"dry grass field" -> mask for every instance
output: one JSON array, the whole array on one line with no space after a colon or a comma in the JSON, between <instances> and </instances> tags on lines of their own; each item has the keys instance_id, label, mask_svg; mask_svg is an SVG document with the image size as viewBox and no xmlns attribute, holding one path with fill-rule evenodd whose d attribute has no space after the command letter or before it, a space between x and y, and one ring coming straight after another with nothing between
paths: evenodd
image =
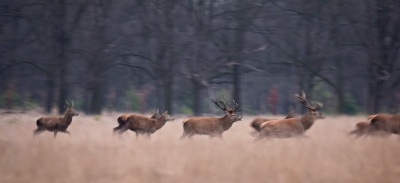
<instances>
[{"instance_id":1,"label":"dry grass field","mask_svg":"<svg viewBox=\"0 0 400 183\"><path fill-rule=\"evenodd\" d=\"M195 136L191 139L180 141L183 118L179 118L172 122L167 123L164 127L155 133L150 140L143 136L137 141L133 132L128 131L121 137L112 134L112 128L117 126L116 118L119 114L105 114L101 116L86 116L82 115L75 117L69 129L71 137L60 132L55 140L52 133L46 131L33 139L32 133L36 126L35 120L42 115L32 112L28 114L1 115L0 120L0 183L73 183L150 182L269 182L277 183L282 182L350 182L355 183L400 182L400 139L393 135L387 139L371 137L356 139L346 134L354 128L356 122L366 119L366 117L329 117L323 120L318 120L310 130L306 132L307 138L278 139L253 143L249 123L254 117L244 116L244 121L235 123L231 129L224 133L225 143L216 138L212 139L205 136Z\"/></svg>"}]
</instances>

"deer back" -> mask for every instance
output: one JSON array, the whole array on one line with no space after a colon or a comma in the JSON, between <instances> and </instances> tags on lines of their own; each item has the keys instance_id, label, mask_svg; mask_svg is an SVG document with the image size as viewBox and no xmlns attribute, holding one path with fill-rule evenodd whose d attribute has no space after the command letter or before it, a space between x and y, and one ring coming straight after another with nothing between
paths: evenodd
<instances>
[{"instance_id":1,"label":"deer back","mask_svg":"<svg viewBox=\"0 0 400 183\"><path fill-rule=\"evenodd\" d=\"M372 115L368 117L369 123L370 121L371 127L372 129L377 130L390 131L391 126L390 123L392 117L394 117L394 115L388 114L375 114L377 115Z\"/></svg>"},{"instance_id":2,"label":"deer back","mask_svg":"<svg viewBox=\"0 0 400 183\"><path fill-rule=\"evenodd\" d=\"M290 137L304 133L304 128L297 118L288 118L290 119L273 120L265 122L260 125L261 129L261 132L265 135L279 137L283 138Z\"/></svg>"}]
</instances>

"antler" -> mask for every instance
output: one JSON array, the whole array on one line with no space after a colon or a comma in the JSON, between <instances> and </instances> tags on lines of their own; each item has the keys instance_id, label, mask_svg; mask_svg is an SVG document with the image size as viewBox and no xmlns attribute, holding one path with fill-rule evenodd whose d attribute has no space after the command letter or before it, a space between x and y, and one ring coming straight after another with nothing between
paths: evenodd
<instances>
[{"instance_id":1,"label":"antler","mask_svg":"<svg viewBox=\"0 0 400 183\"><path fill-rule=\"evenodd\" d=\"M226 103L225 102L225 97L223 96L224 101L223 99L223 101L214 99L211 99L213 102L214 103L220 108L225 111L230 112L235 112L239 110L238 105L233 99L233 107L231 108L227 107ZM219 104L220 102L223 106L222 108Z\"/></svg>"},{"instance_id":2,"label":"antler","mask_svg":"<svg viewBox=\"0 0 400 183\"><path fill-rule=\"evenodd\" d=\"M310 105L306 98L306 93L305 95L304 91L302 91L302 96L299 96L297 93L296 96L299 100L301 102L309 109L312 110L318 110L322 108L323 107L322 103L314 102L313 101L314 106Z\"/></svg>"},{"instance_id":3,"label":"antler","mask_svg":"<svg viewBox=\"0 0 400 183\"><path fill-rule=\"evenodd\" d=\"M220 108L225 111L228 111L230 109L226 106L225 101L222 101L218 100L218 101L215 99L211 99L213 103L214 103ZM222 107L218 104L220 103L224 105L223 107Z\"/></svg>"},{"instance_id":4,"label":"antler","mask_svg":"<svg viewBox=\"0 0 400 183\"><path fill-rule=\"evenodd\" d=\"M240 110L240 108L238 108L238 104L236 103L234 99L232 100L233 102L233 106L231 110L235 112Z\"/></svg>"}]
</instances>

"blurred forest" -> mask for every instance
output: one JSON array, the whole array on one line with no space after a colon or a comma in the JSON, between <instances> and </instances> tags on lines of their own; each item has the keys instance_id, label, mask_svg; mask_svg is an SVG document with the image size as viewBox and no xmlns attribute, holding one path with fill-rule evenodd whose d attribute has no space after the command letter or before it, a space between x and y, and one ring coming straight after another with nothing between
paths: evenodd
<instances>
[{"instance_id":1,"label":"blurred forest","mask_svg":"<svg viewBox=\"0 0 400 183\"><path fill-rule=\"evenodd\" d=\"M400 46L400 1L396 0L204 0L1 0L0 5L0 108L7 110L26 110L38 108L50 114L53 110L63 114L65 100L74 100L76 109L89 114L99 114L103 111L131 111L144 112L156 108L175 114L201 115L218 111L208 99L217 96L235 100L245 114L287 113L292 105L300 112L300 106L293 95L304 90L309 98L323 103L325 113L340 114L374 113L398 110L400 102L400 60L398 55Z\"/></svg>"}]
</instances>

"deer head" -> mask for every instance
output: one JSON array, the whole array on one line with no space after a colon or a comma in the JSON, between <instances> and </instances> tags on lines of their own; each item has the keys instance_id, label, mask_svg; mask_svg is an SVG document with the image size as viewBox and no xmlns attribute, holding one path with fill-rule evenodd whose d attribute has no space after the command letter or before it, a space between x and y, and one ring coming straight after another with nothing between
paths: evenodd
<instances>
[{"instance_id":1,"label":"deer head","mask_svg":"<svg viewBox=\"0 0 400 183\"><path fill-rule=\"evenodd\" d=\"M174 121L174 117L173 119L167 112L169 111L166 111L162 114L161 114L160 118L164 117L165 121Z\"/></svg>"},{"instance_id":2,"label":"deer head","mask_svg":"<svg viewBox=\"0 0 400 183\"><path fill-rule=\"evenodd\" d=\"M219 100L217 102L216 98L215 100L211 99L213 103L214 103L221 109L225 111L227 116L234 122L243 120L241 116L237 115L236 112L239 111L238 105L233 99L233 104L232 108L227 107L226 103L225 102L225 97L223 101ZM222 104L223 106L219 105Z\"/></svg>"},{"instance_id":3,"label":"deer head","mask_svg":"<svg viewBox=\"0 0 400 183\"><path fill-rule=\"evenodd\" d=\"M154 119L158 119L162 116L159 114L159 109L155 109L157 110L152 111L152 115L151 118Z\"/></svg>"},{"instance_id":4,"label":"deer head","mask_svg":"<svg viewBox=\"0 0 400 183\"><path fill-rule=\"evenodd\" d=\"M297 93L296 96L300 102L302 102L309 110L309 115L310 115L316 119L323 119L327 117L325 116L318 111L318 110L322 108L323 106L322 104L317 102L313 102L313 105L310 105L306 98L304 91L302 91L302 96L299 96Z\"/></svg>"},{"instance_id":5,"label":"deer head","mask_svg":"<svg viewBox=\"0 0 400 183\"><path fill-rule=\"evenodd\" d=\"M71 101L71 105L69 104L67 100L66 101L66 102L64 106L67 110L66 113L66 115L71 116L78 116L78 114L75 110L74 107L74 103L75 102Z\"/></svg>"}]
</instances>

